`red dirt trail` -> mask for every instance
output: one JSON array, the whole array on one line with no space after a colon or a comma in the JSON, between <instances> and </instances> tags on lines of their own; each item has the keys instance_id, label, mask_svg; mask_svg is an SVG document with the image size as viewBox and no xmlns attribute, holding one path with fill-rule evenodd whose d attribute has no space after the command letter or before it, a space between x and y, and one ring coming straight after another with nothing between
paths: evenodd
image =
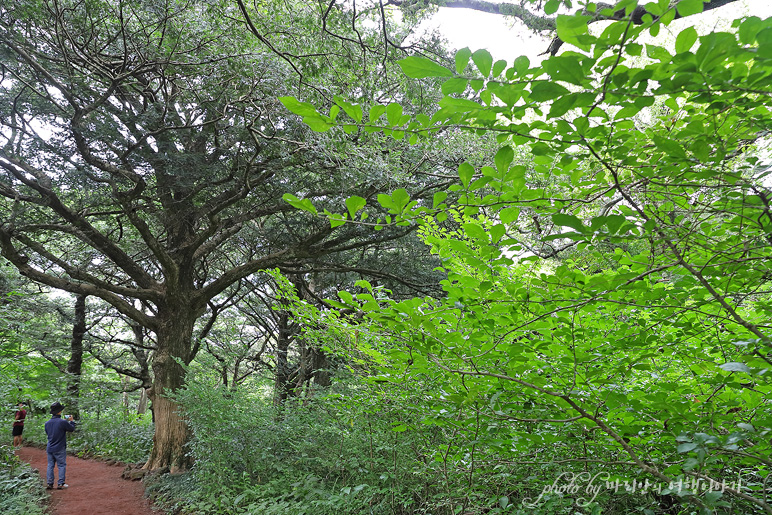
<instances>
[{"instance_id":1,"label":"red dirt trail","mask_svg":"<svg viewBox=\"0 0 772 515\"><path fill-rule=\"evenodd\" d=\"M149 501L143 497L144 489L139 481L129 481L121 478L123 466L109 465L98 461L82 459L67 455L66 480L69 488L61 490L54 489L48 491L51 495L49 506L51 515L158 515L158 512L154 512ZM42 481L46 480L47 455L45 451L31 447L24 447L16 451L20 459L30 464L39 471ZM58 481L58 470L55 470L55 477Z\"/></svg>"}]
</instances>

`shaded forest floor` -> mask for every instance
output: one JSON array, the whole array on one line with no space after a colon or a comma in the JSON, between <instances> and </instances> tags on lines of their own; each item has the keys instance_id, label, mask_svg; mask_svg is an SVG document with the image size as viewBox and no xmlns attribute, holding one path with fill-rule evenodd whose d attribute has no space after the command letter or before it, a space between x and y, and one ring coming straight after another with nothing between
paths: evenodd
<instances>
[{"instance_id":1,"label":"shaded forest floor","mask_svg":"<svg viewBox=\"0 0 772 515\"><path fill-rule=\"evenodd\" d=\"M150 501L144 497L144 491L142 483L121 479L122 466L110 465L99 461L82 459L72 456L67 456L66 480L70 488L61 490L54 489L49 491L51 495L49 506L50 512L55 515L158 515L152 509ZM39 471L42 483L46 480L47 455L45 451L32 447L24 447L16 452L20 459L30 464ZM58 479L58 470L54 477Z\"/></svg>"}]
</instances>

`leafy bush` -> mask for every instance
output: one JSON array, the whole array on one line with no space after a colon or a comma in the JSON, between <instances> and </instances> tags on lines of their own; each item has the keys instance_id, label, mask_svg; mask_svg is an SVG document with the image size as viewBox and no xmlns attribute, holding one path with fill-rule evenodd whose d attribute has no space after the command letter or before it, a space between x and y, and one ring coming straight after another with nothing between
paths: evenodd
<instances>
[{"instance_id":1,"label":"leafy bush","mask_svg":"<svg viewBox=\"0 0 772 515\"><path fill-rule=\"evenodd\" d=\"M512 452L501 451L498 455L475 452L475 442L483 439L472 440L432 423L434 413L421 407L420 393L399 390L394 384L383 388L352 379L339 381L326 393L301 402L289 401L282 410L274 408L259 389L228 390L206 382L191 381L177 397L185 409L194 436L189 447L196 461L191 473L182 477L158 477L149 488L157 503L183 514L320 514L381 514L398 515L476 513L540 514L578 513L572 499L547 494L539 507L524 509L520 502L526 497L537 498L544 485L538 482L559 476L559 466L512 466ZM602 492L585 513L599 513L602 507L619 507L602 513L625 513L636 510L641 503Z\"/></svg>"},{"instance_id":2,"label":"leafy bush","mask_svg":"<svg viewBox=\"0 0 772 515\"><path fill-rule=\"evenodd\" d=\"M98 419L86 412L78 422L76 431L68 436L68 450L80 455L114 459L120 461L133 463L145 461L149 454L152 445L153 427L150 414L143 415L127 414L123 412L118 408L106 410ZM25 437L28 441L43 444L47 441L44 429L44 423L48 418L38 417L35 423L28 423L25 428Z\"/></svg>"},{"instance_id":3,"label":"leafy bush","mask_svg":"<svg viewBox=\"0 0 772 515\"><path fill-rule=\"evenodd\" d=\"M77 452L89 455L114 459L125 462L136 463L146 461L152 446L153 428L150 415L131 415L127 416L116 409L108 412L99 419L86 418L82 421L71 442L72 448Z\"/></svg>"},{"instance_id":4,"label":"leafy bush","mask_svg":"<svg viewBox=\"0 0 772 515\"><path fill-rule=\"evenodd\" d=\"M43 502L45 494L38 476L28 464L22 462L18 457L14 455L12 447L5 445L0 445L0 513L7 515L44 515Z\"/></svg>"},{"instance_id":5,"label":"leafy bush","mask_svg":"<svg viewBox=\"0 0 772 515\"><path fill-rule=\"evenodd\" d=\"M428 497L441 494L431 476L427 476L421 459L428 452L427 443L414 433L392 431L404 422L394 400L384 395L381 399L369 397L372 393L353 383L339 382L330 394L300 403L290 400L282 411L271 406L260 390L244 390L231 391L205 383L190 382L178 399L185 408L193 434L190 449L196 461L185 496L190 500L189 507L197 513L352 513L412 513ZM434 431L429 427L423 437Z\"/></svg>"}]
</instances>

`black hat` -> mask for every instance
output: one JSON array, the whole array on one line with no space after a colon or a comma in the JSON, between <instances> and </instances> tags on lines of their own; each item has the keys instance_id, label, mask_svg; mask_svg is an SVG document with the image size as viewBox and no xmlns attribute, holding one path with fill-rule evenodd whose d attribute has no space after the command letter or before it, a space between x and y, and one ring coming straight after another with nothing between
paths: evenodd
<instances>
[{"instance_id":1,"label":"black hat","mask_svg":"<svg viewBox=\"0 0 772 515\"><path fill-rule=\"evenodd\" d=\"M50 413L53 414L57 414L61 412L64 408L64 406L57 401L57 402L53 403L50 408Z\"/></svg>"}]
</instances>

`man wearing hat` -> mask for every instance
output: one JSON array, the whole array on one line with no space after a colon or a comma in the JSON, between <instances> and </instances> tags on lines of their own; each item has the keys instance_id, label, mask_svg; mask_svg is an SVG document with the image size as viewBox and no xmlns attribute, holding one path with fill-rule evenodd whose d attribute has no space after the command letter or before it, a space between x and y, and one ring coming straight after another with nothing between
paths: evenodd
<instances>
[{"instance_id":1,"label":"man wearing hat","mask_svg":"<svg viewBox=\"0 0 772 515\"><path fill-rule=\"evenodd\" d=\"M63 489L69 486L65 483L66 461L66 433L74 431L75 425L72 415L68 416L66 420L62 419L61 414L64 407L58 401L51 405L50 411L52 416L50 420L45 423L45 431L48 437L47 452L48 459L47 472L47 489L52 489L54 485L54 465L57 464L59 473L58 489Z\"/></svg>"}]
</instances>

